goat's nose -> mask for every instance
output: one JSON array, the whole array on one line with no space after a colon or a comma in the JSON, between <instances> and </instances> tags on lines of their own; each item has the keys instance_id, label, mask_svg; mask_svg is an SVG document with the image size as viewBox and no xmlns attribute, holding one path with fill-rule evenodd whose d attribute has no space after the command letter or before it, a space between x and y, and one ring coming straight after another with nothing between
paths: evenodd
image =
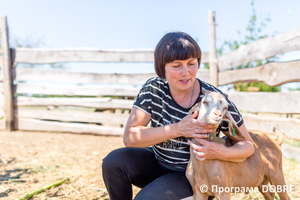
<instances>
[{"instance_id":1,"label":"goat's nose","mask_svg":"<svg viewBox=\"0 0 300 200\"><path fill-rule=\"evenodd\" d=\"M214 111L214 115L220 117L221 116L221 112L219 111Z\"/></svg>"}]
</instances>

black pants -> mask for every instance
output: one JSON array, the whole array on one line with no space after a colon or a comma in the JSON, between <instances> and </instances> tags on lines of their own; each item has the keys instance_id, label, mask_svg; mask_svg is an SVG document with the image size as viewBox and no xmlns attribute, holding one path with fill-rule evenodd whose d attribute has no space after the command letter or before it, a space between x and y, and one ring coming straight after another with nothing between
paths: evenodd
<instances>
[{"instance_id":1,"label":"black pants","mask_svg":"<svg viewBox=\"0 0 300 200\"><path fill-rule=\"evenodd\" d=\"M186 177L184 172L171 171L161 166L157 161L151 148L122 148L113 151L106 156L103 161L102 168L103 178L111 200L132 200L132 184L143 189L136 195L135 200L177 200L194 195L192 189Z\"/></svg>"}]
</instances>

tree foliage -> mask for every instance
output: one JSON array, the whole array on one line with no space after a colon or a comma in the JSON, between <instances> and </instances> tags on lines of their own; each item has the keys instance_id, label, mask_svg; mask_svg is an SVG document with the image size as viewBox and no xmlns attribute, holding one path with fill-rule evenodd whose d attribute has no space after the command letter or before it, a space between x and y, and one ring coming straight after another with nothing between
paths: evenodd
<instances>
[{"instance_id":1,"label":"tree foliage","mask_svg":"<svg viewBox=\"0 0 300 200\"><path fill-rule=\"evenodd\" d=\"M254 7L254 1L251 1L252 13L248 22L248 24L246 30L246 34L242 40L241 41L235 40L225 40L221 47L217 50L217 54L221 55L224 53L238 49L240 46L249 44L255 41L268 36L268 35L262 33L263 28L266 27L266 23L272 20L268 17L267 17L261 20L258 19L255 8ZM274 62L277 58L275 57L271 57L263 60L257 60L250 62L244 64L236 67L235 69L254 67L265 64L270 62ZM241 31L238 31L238 34L241 35Z\"/></svg>"},{"instance_id":2,"label":"tree foliage","mask_svg":"<svg viewBox=\"0 0 300 200\"><path fill-rule=\"evenodd\" d=\"M258 19L256 11L254 7L254 1L251 1L252 13L248 22L246 30L246 34L243 38L242 40L225 40L221 46L221 47L217 49L217 56L233 51L239 48L240 46L249 44L252 42L268 36L268 35L262 33L263 28L266 27L267 21L268 23L271 19L267 17L263 19ZM248 87L255 87L259 88L259 91L273 92L277 92L279 91L279 87L272 87L260 82L256 82L244 83L243 82L239 83L233 84L233 88L237 91L248 91ZM274 56L269 58L261 60L257 60L242 64L243 65L237 66L232 70L246 68L255 67L266 64L270 62L273 62L277 60L277 56ZM239 31L238 30L238 34L242 36L241 32ZM205 68L209 68L209 65L205 65Z\"/></svg>"}]
</instances>

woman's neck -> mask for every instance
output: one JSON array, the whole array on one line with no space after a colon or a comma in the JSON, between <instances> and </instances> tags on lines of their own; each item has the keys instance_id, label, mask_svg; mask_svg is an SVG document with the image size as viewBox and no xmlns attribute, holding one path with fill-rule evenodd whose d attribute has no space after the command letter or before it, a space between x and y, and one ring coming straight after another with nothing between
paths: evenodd
<instances>
[{"instance_id":1,"label":"woman's neck","mask_svg":"<svg viewBox=\"0 0 300 200\"><path fill-rule=\"evenodd\" d=\"M182 107L185 108L190 108L195 102L198 97L198 95L200 91L199 89L200 89L198 80L196 79L194 83L188 90L184 91L179 91L174 89L170 87L170 91L173 98L176 102L178 104Z\"/></svg>"}]
</instances>

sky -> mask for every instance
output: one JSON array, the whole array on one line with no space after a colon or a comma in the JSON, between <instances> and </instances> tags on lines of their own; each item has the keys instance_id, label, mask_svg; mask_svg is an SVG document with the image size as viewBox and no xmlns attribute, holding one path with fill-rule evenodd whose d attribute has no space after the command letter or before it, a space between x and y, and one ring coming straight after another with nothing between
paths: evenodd
<instances>
[{"instance_id":1,"label":"sky","mask_svg":"<svg viewBox=\"0 0 300 200\"><path fill-rule=\"evenodd\" d=\"M183 31L192 36L198 43L202 51L209 51L209 35L208 14L209 10L215 11L216 21L216 46L220 47L225 40L242 40L249 20L252 13L251 0L179 0L87 0L83 1L73 0L0 0L0 17L7 16L10 32L11 45L17 39L21 42L38 43L40 47L86 47L104 49L154 49L160 39L167 33L171 31ZM271 20L263 30L264 34L271 35L288 31L300 27L300 0L256 0L253 5L260 20L270 16ZM120 72L154 71L153 63L142 64L138 63L113 64L103 63L75 63L64 65L73 71ZM281 60L300 59L300 51L285 54Z\"/></svg>"}]
</instances>

